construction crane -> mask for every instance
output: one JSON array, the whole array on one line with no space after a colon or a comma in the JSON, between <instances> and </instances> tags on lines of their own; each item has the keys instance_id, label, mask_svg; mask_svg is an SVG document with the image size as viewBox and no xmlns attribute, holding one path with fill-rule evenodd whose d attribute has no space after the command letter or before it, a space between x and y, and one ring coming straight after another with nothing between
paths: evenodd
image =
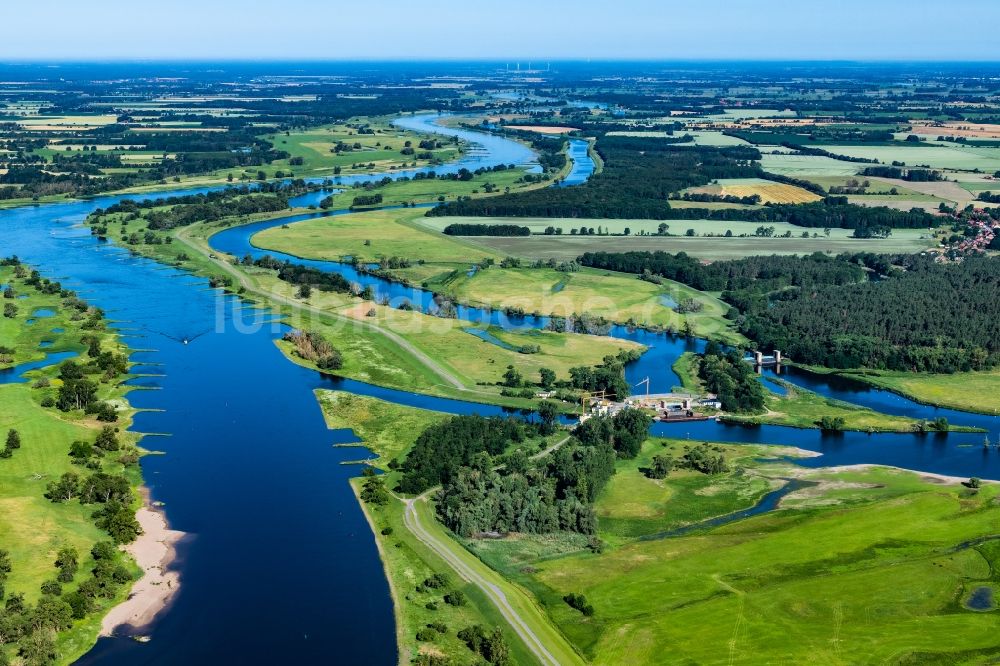
<instances>
[{"instance_id":1,"label":"construction crane","mask_svg":"<svg viewBox=\"0 0 1000 666\"><path fill-rule=\"evenodd\" d=\"M633 388L638 387L645 384L646 388L646 397L648 401L650 393L650 378L647 376L645 379L636 384Z\"/></svg>"}]
</instances>

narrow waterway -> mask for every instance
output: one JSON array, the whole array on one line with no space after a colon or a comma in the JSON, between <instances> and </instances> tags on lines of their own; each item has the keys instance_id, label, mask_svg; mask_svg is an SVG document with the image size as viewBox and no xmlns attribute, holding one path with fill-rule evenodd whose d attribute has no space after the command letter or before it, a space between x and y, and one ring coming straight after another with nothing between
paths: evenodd
<instances>
[{"instance_id":1,"label":"narrow waterway","mask_svg":"<svg viewBox=\"0 0 1000 666\"><path fill-rule=\"evenodd\" d=\"M405 404L454 413L499 414L500 408L403 392L328 377L287 362L273 343L284 331L282 324L250 325L259 316L237 299L210 288L205 279L135 256L125 249L99 241L79 225L89 212L127 197L0 210L1 255L15 254L105 310L131 348L144 376L134 381L130 401L139 409L133 430L168 435L147 437L143 446L167 454L143 458L142 466L154 500L163 502L172 527L192 534L181 551L182 586L174 607L158 624L150 643L104 638L81 663L122 664L151 663L395 663L396 651L391 603L374 542L346 480L358 470L339 463L359 457L357 450L334 448L331 444L356 441L349 431L328 431L312 392L317 388L337 388ZM656 434L724 441L792 444L827 454L806 464L884 463L941 473L1000 478L1000 454L981 449L982 435L824 435L812 430L725 426L709 421L653 427ZM648 345L651 350L626 371L632 383L650 375L654 390L666 390L678 381L669 368L678 355L703 343L617 327L611 334ZM324 270L338 271L385 294L429 305L431 294L352 273L349 265L318 261ZM212 238L213 246L238 255L258 252L249 241L262 224L225 231ZM546 318L508 319L482 308L461 309L462 319L514 327L544 327ZM497 149L493 163L525 163L513 153L524 146L491 136L486 153L469 156L485 167ZM933 419L934 409L912 405L919 413ZM403 119L431 124L432 116ZM488 145L485 137L472 132L472 140ZM465 132L432 126L440 133Z\"/></svg>"}]
</instances>

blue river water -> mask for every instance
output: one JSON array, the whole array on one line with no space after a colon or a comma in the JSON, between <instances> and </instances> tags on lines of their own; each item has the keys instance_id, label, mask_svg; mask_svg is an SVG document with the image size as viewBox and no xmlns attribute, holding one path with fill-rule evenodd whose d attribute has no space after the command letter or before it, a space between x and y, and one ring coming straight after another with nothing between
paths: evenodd
<instances>
[{"instance_id":1,"label":"blue river water","mask_svg":"<svg viewBox=\"0 0 1000 666\"><path fill-rule=\"evenodd\" d=\"M347 482L358 470L339 463L358 458L358 452L331 445L358 441L350 431L328 431L312 392L319 388L336 388L404 404L453 413L501 414L501 408L398 391L323 375L288 362L273 343L286 329L279 321L260 326L258 315L234 297L209 288L206 280L131 254L129 250L99 241L79 224L89 212L127 198L149 198L131 195L0 211L1 255L14 254L105 310L132 349L138 388L128 396L138 412L134 431L167 435L147 437L143 446L167 454L143 458L143 471L154 500L163 502L172 527L190 534L180 550L181 587L172 610L158 620L151 643L102 638L81 664L347 663L388 664L397 662L391 601L372 536ZM681 438L794 445L825 454L804 464L882 463L947 474L1000 478L1000 453L982 449L982 435L824 435L814 430L729 426L707 421L654 426L654 433ZM632 384L650 375L653 391L667 390L678 381L669 367L681 352L702 349L702 342L616 326L611 335L646 344L651 350L626 370ZM784 375L789 381L806 383L822 393L932 418L944 412L952 422L998 429L996 418L929 409L883 392L845 387L827 379ZM431 294L357 273L348 265L331 262L301 262L340 272L387 295L430 307ZM261 253L250 240L268 223L227 230L211 238L214 248L235 254ZM461 319L513 328L545 326L545 317L512 318L479 308L460 308ZM531 161L522 146L491 137L486 153L469 157L486 166L492 150L503 151L494 163ZM432 117L403 119L421 129ZM443 134L464 131L432 127ZM471 141L488 142L472 132Z\"/></svg>"},{"instance_id":2,"label":"blue river water","mask_svg":"<svg viewBox=\"0 0 1000 666\"><path fill-rule=\"evenodd\" d=\"M583 184L594 173L596 165L589 153L589 143L584 139L569 139L569 147L568 152L571 165L570 172L556 187L569 187Z\"/></svg>"}]
</instances>

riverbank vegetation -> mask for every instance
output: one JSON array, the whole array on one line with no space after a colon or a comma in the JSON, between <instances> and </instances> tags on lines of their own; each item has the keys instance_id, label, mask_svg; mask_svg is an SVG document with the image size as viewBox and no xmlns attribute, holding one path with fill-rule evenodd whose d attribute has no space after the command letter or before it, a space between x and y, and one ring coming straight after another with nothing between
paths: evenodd
<instances>
[{"instance_id":1,"label":"riverbank vegetation","mask_svg":"<svg viewBox=\"0 0 1000 666\"><path fill-rule=\"evenodd\" d=\"M532 659L527 649L508 626L494 605L476 585L463 581L440 555L418 539L408 527L404 518L406 504L384 490L376 496L363 492L373 477L363 476L352 481L375 537L393 596L401 663L419 663L423 660L444 659L459 665L480 663L479 654L458 634L478 626L488 628L489 632L499 631L514 663L530 663ZM360 440L360 444L379 456L370 462L387 475L390 486L399 475L389 467L411 448L418 435L429 427L447 420L447 415L342 392L316 391L328 425L334 429L351 428Z\"/></svg>"},{"instance_id":2,"label":"riverbank vegetation","mask_svg":"<svg viewBox=\"0 0 1000 666\"><path fill-rule=\"evenodd\" d=\"M102 314L53 281L48 280L14 259L0 265L0 282L13 291L18 312L0 322L0 337L4 342L6 361L21 364L54 355L50 364L0 374L0 431L5 436L0 458L0 590L0 657L12 663L70 663L91 647L96 639L102 614L124 599L137 573L135 564L115 547L133 541L141 530L134 516L141 500L135 490L141 481L135 435L126 432L131 416L121 381L127 373L126 349L106 327Z\"/></svg>"}]
</instances>

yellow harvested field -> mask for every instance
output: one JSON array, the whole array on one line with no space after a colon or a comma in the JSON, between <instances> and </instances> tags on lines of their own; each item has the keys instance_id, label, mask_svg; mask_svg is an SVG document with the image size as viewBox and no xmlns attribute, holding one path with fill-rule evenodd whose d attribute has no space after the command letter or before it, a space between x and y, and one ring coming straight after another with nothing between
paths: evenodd
<instances>
[{"instance_id":1,"label":"yellow harvested field","mask_svg":"<svg viewBox=\"0 0 1000 666\"><path fill-rule=\"evenodd\" d=\"M76 130L94 129L117 122L117 116L113 114L103 115L80 115L48 116L28 117L14 122L28 129L39 131L60 131L69 128Z\"/></svg>"},{"instance_id":2,"label":"yellow harvested field","mask_svg":"<svg viewBox=\"0 0 1000 666\"><path fill-rule=\"evenodd\" d=\"M685 191L692 193L739 197L759 196L762 203L787 203L792 204L817 202L822 198L802 188L769 180L756 178L745 179L721 179L710 185L691 188Z\"/></svg>"},{"instance_id":3,"label":"yellow harvested field","mask_svg":"<svg viewBox=\"0 0 1000 666\"><path fill-rule=\"evenodd\" d=\"M141 132L145 133L152 132L225 132L227 128L207 127L189 127L167 126L159 126L155 127L129 127L128 132Z\"/></svg>"},{"instance_id":4,"label":"yellow harvested field","mask_svg":"<svg viewBox=\"0 0 1000 666\"><path fill-rule=\"evenodd\" d=\"M722 187L721 192L724 195L742 197L757 195L761 197L762 203L788 203L795 204L819 201L821 197L806 190L792 185L776 183L772 184L752 185L727 185Z\"/></svg>"},{"instance_id":5,"label":"yellow harvested field","mask_svg":"<svg viewBox=\"0 0 1000 666\"><path fill-rule=\"evenodd\" d=\"M579 128L548 126L523 125L507 125L505 128L514 130L535 132L538 133L552 135L558 135L567 134L571 132L578 131Z\"/></svg>"},{"instance_id":6,"label":"yellow harvested field","mask_svg":"<svg viewBox=\"0 0 1000 666\"><path fill-rule=\"evenodd\" d=\"M987 139L1000 139L1000 124L991 124L960 121L958 122L936 123L914 124L912 131L915 134L934 137L941 136Z\"/></svg>"}]
</instances>

